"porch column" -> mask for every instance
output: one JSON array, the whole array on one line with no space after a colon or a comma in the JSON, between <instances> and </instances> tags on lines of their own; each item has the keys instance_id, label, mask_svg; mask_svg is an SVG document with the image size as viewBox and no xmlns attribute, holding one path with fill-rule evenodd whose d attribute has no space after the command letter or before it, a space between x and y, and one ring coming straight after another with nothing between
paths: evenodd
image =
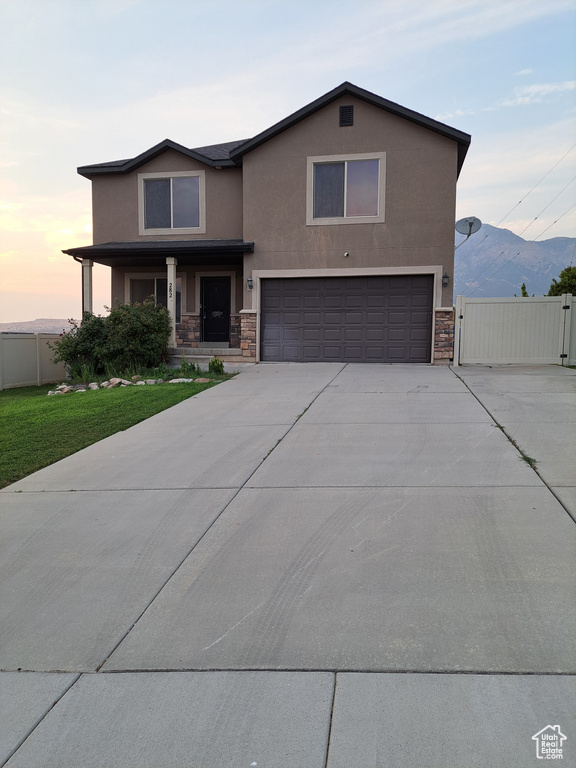
<instances>
[{"instance_id":1,"label":"porch column","mask_svg":"<svg viewBox=\"0 0 576 768\"><path fill-rule=\"evenodd\" d=\"M93 313L93 298L92 275L93 261L89 259L82 259L82 313L87 312Z\"/></svg>"},{"instance_id":2,"label":"porch column","mask_svg":"<svg viewBox=\"0 0 576 768\"><path fill-rule=\"evenodd\" d=\"M167 306L171 319L171 334L169 340L169 346L176 348L176 273L177 259L174 257L166 257L167 273Z\"/></svg>"}]
</instances>

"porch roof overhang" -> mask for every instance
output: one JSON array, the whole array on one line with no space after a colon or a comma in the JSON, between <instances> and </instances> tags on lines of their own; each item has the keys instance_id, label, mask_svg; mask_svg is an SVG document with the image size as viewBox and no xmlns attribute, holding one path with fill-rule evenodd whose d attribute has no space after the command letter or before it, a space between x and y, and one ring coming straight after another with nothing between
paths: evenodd
<instances>
[{"instance_id":1,"label":"porch roof overhang","mask_svg":"<svg viewBox=\"0 0 576 768\"><path fill-rule=\"evenodd\" d=\"M242 263L244 253L253 253L254 243L236 239L227 240L179 240L142 242L134 241L105 243L62 250L65 255L71 255L75 260L88 259L96 263L111 267L166 266L166 257L176 257L179 265L211 264L216 265L235 263Z\"/></svg>"}]
</instances>

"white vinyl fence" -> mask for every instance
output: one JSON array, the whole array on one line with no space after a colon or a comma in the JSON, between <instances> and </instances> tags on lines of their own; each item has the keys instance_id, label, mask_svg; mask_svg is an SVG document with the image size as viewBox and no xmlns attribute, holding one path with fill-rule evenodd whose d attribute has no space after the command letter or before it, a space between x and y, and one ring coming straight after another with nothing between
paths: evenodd
<instances>
[{"instance_id":1,"label":"white vinyl fence","mask_svg":"<svg viewBox=\"0 0 576 768\"><path fill-rule=\"evenodd\" d=\"M474 299L458 296L456 300L454 365L473 363L492 364L549 364L576 365L576 301L570 293L559 297L521 298L483 298Z\"/></svg>"},{"instance_id":2,"label":"white vinyl fence","mask_svg":"<svg viewBox=\"0 0 576 768\"><path fill-rule=\"evenodd\" d=\"M57 364L52 363L53 352L47 344L59 338L59 334L8 333L0 333L0 389L38 385L65 380L66 376L65 366L61 363Z\"/></svg>"}]
</instances>

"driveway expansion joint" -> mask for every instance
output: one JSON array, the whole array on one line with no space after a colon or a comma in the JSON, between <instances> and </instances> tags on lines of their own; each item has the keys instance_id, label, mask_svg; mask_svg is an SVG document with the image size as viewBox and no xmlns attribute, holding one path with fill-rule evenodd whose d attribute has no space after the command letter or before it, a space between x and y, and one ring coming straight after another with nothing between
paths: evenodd
<instances>
[{"instance_id":1,"label":"driveway expansion joint","mask_svg":"<svg viewBox=\"0 0 576 768\"><path fill-rule=\"evenodd\" d=\"M455 371L451 365L450 369L469 391L494 422L495 426L499 429L518 452L521 458L535 473L562 507L574 523L576 523L576 518L565 504L538 470L537 466L538 460L528 456L513 437L509 435L504 426L500 424L496 418L482 402L462 377Z\"/></svg>"}]
</instances>

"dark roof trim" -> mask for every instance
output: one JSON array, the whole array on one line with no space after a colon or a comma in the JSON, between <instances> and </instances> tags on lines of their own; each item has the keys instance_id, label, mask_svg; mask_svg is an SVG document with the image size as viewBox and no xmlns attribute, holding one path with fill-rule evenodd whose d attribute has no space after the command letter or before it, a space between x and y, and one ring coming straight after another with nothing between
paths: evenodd
<instances>
[{"instance_id":1,"label":"dark roof trim","mask_svg":"<svg viewBox=\"0 0 576 768\"><path fill-rule=\"evenodd\" d=\"M461 168L471 140L470 135L385 99L348 82L344 82L339 86L241 145L230 153L231 159L237 162L247 153L253 150L277 135L323 108L333 101L343 96L353 96L384 110L442 135L458 143L458 173Z\"/></svg>"},{"instance_id":2,"label":"dark roof trim","mask_svg":"<svg viewBox=\"0 0 576 768\"><path fill-rule=\"evenodd\" d=\"M237 164L226 157L208 157L208 150L212 150L219 145L213 145L213 147L206 147L207 155L197 150L187 148L169 139L166 139L135 157L130 159L83 166L76 168L79 174L89 179L96 175L107 174L126 174L131 172L168 150L173 150L209 166L216 167L232 167ZM231 142L232 146L237 143Z\"/></svg>"},{"instance_id":3,"label":"dark roof trim","mask_svg":"<svg viewBox=\"0 0 576 768\"><path fill-rule=\"evenodd\" d=\"M136 241L122 242L113 242L80 247L63 250L63 254L90 259L94 257L115 254L137 256L177 256L192 252L215 253L225 253L254 252L254 242L245 242L239 238L230 240L210 240L158 241L140 242Z\"/></svg>"},{"instance_id":4,"label":"dark roof trim","mask_svg":"<svg viewBox=\"0 0 576 768\"><path fill-rule=\"evenodd\" d=\"M353 96L397 116L419 125L457 142L458 146L458 174L461 169L471 141L470 135L383 98L348 82L344 82L336 88L252 138L247 140L236 141L190 149L171 140L167 139L133 158L78 167L77 172L88 179L101 174L127 174L141 166L168 150L173 150L211 167L219 168L240 166L244 155L343 96Z\"/></svg>"}]
</instances>

